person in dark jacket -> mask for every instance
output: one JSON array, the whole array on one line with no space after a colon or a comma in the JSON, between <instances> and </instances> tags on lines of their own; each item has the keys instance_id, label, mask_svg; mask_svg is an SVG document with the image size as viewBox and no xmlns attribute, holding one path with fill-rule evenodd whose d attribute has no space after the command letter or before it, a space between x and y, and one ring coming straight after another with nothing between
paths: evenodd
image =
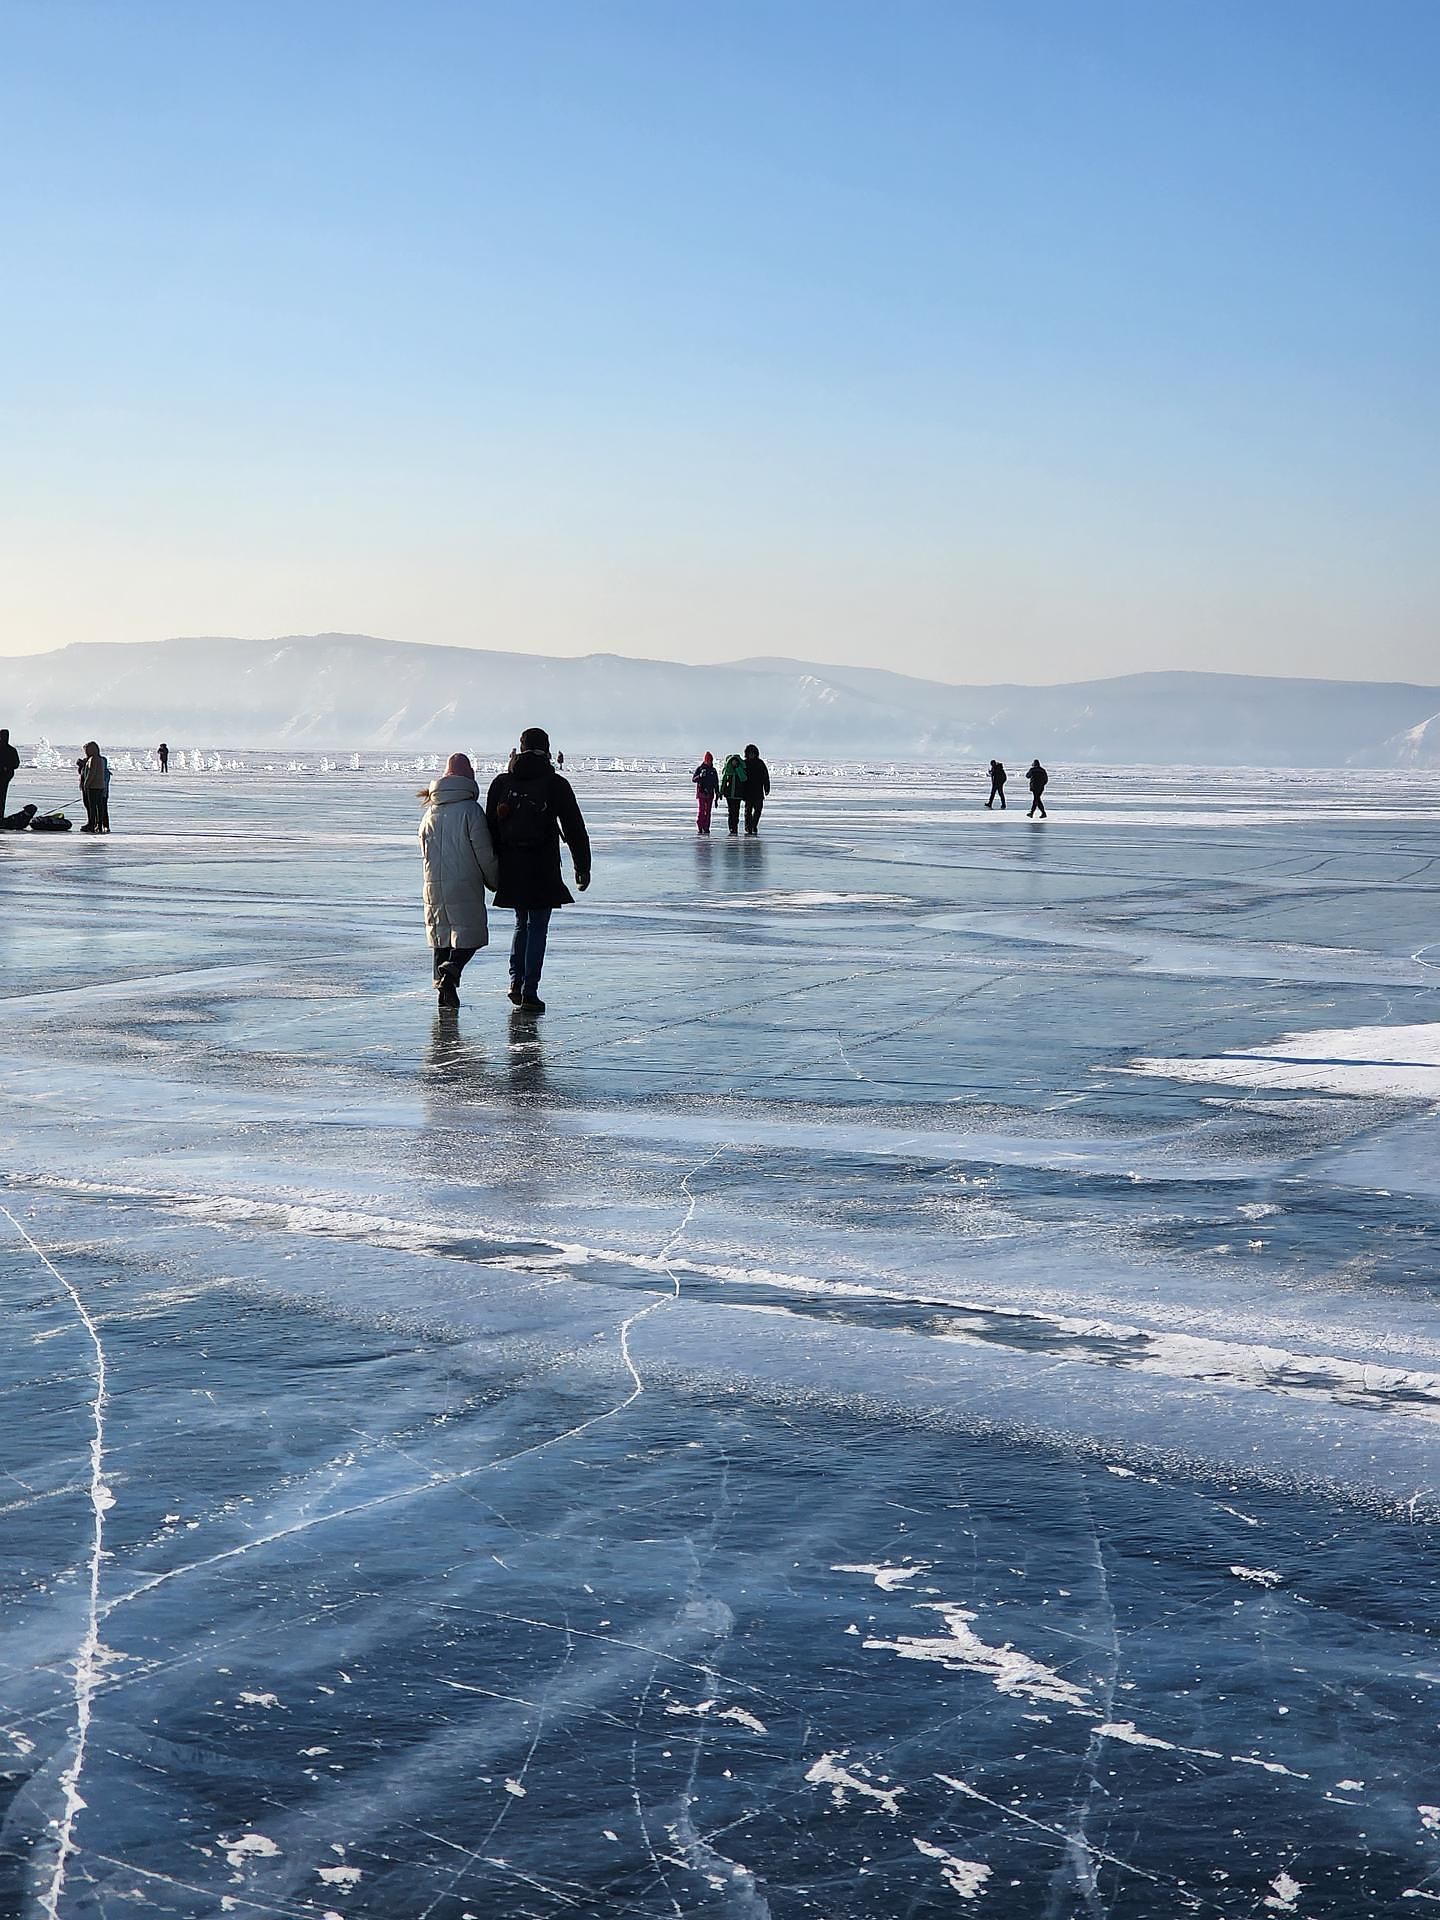
<instances>
[{"instance_id":1,"label":"person in dark jacket","mask_svg":"<svg viewBox=\"0 0 1440 1920\"><path fill-rule=\"evenodd\" d=\"M704 837L710 835L710 822L714 801L719 792L720 786L719 776L714 766L713 753L706 751L700 764L692 773L691 779L696 789L697 799L697 832Z\"/></svg>"},{"instance_id":2,"label":"person in dark jacket","mask_svg":"<svg viewBox=\"0 0 1440 1920\"><path fill-rule=\"evenodd\" d=\"M745 764L743 756L731 753L727 758L722 769L719 784L719 791L726 803L728 815L728 830L731 837L738 834L740 812L744 796Z\"/></svg>"},{"instance_id":3,"label":"person in dark jacket","mask_svg":"<svg viewBox=\"0 0 1440 1920\"><path fill-rule=\"evenodd\" d=\"M989 767L991 786L990 795L985 804L988 810L998 796L1001 809L1006 809L1005 790L1007 775L1003 762L992 758Z\"/></svg>"},{"instance_id":4,"label":"person in dark jacket","mask_svg":"<svg viewBox=\"0 0 1440 1920\"><path fill-rule=\"evenodd\" d=\"M10 783L20 764L18 752L10 743L9 729L0 729L0 816L4 813Z\"/></svg>"},{"instance_id":5,"label":"person in dark jacket","mask_svg":"<svg viewBox=\"0 0 1440 1920\"><path fill-rule=\"evenodd\" d=\"M486 800L486 817L498 859L499 881L493 905L514 909L517 923L511 949L509 999L524 1010L542 1014L546 1008L538 992L552 910L574 901L562 878L560 840L569 846L577 888L584 893L591 881L591 852L587 830L570 783L552 766L548 734L541 728L528 728L521 734L519 748L509 768L492 781Z\"/></svg>"},{"instance_id":6,"label":"person in dark jacket","mask_svg":"<svg viewBox=\"0 0 1440 1920\"><path fill-rule=\"evenodd\" d=\"M162 741L156 750L161 774L168 773L169 751L168 744Z\"/></svg>"},{"instance_id":7,"label":"person in dark jacket","mask_svg":"<svg viewBox=\"0 0 1440 1920\"><path fill-rule=\"evenodd\" d=\"M10 832L23 831L29 828L38 811L37 807L32 803L28 803L13 814L4 816L0 821L0 830Z\"/></svg>"},{"instance_id":8,"label":"person in dark jacket","mask_svg":"<svg viewBox=\"0 0 1440 1920\"><path fill-rule=\"evenodd\" d=\"M760 757L758 747L752 743L745 747L744 782L745 831L747 835L756 835L763 807L771 785L768 767Z\"/></svg>"},{"instance_id":9,"label":"person in dark jacket","mask_svg":"<svg viewBox=\"0 0 1440 1920\"><path fill-rule=\"evenodd\" d=\"M1042 818L1047 817L1042 795L1048 783L1048 773L1036 757L1027 771L1027 782L1032 795L1032 804L1028 817L1033 818L1037 810Z\"/></svg>"}]
</instances>

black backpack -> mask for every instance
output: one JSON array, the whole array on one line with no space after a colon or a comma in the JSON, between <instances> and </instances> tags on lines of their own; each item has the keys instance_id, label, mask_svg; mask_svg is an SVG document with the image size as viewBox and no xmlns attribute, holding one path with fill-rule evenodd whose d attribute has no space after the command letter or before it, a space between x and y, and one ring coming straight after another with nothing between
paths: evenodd
<instances>
[{"instance_id":1,"label":"black backpack","mask_svg":"<svg viewBox=\"0 0 1440 1920\"><path fill-rule=\"evenodd\" d=\"M548 781L511 782L495 811L502 848L507 851L525 853L547 850L554 838L554 815L547 796Z\"/></svg>"}]
</instances>

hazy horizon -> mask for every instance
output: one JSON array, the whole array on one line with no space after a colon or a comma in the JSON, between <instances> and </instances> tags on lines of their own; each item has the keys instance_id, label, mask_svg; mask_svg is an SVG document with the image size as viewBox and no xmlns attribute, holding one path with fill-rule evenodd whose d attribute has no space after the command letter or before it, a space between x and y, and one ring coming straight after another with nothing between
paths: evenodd
<instances>
[{"instance_id":1,"label":"hazy horizon","mask_svg":"<svg viewBox=\"0 0 1440 1920\"><path fill-rule=\"evenodd\" d=\"M1183 665L1134 669L1046 681L1018 675L960 680L944 674L925 674L877 662L828 661L812 655L749 654L703 661L630 654L615 648L594 648L567 653L435 640L327 628L305 633L259 634L216 633L139 636L131 642L111 642L81 637L43 649L17 650L0 656L31 660L78 645L143 644L235 644L259 646L286 646L310 642L371 641L386 646L408 646L506 654L512 657L579 661L601 659L645 661L653 665L743 667L779 662L844 672L852 670L886 672L963 689L1012 686L1040 689L1151 674L1177 673L1271 680L1288 680L1440 688L1440 673L1423 678L1374 674L1276 674L1257 670L1210 668Z\"/></svg>"},{"instance_id":2,"label":"hazy horizon","mask_svg":"<svg viewBox=\"0 0 1440 1920\"><path fill-rule=\"evenodd\" d=\"M0 28L11 292L0 325L8 372L0 656L174 636L344 631L558 657L603 653L687 663L779 656L968 684L1049 685L1158 669L1426 682L1440 601L1440 397L1431 97L1440 12L1410 0L1365 15L1334 0L1160 10L1122 0L802 5L790 0L679 10L648 0L529 9L428 0L402 14L371 0L232 10L76 4L8 11Z\"/></svg>"}]
</instances>

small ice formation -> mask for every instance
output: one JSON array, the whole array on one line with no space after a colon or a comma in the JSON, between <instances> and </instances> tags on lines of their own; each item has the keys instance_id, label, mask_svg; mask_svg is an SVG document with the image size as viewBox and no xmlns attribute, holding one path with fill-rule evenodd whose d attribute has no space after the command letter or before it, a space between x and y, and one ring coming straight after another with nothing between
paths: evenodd
<instances>
[{"instance_id":1,"label":"small ice formation","mask_svg":"<svg viewBox=\"0 0 1440 1920\"><path fill-rule=\"evenodd\" d=\"M1303 1887L1287 1871L1283 1870L1270 1882L1271 1892L1263 1901L1263 1906L1268 1910L1280 1912L1293 1912Z\"/></svg>"},{"instance_id":2,"label":"small ice formation","mask_svg":"<svg viewBox=\"0 0 1440 1920\"><path fill-rule=\"evenodd\" d=\"M842 1767L838 1763L845 1756L840 1753L827 1753L814 1762L805 1774L806 1781L814 1785L829 1785L834 1806L844 1807L850 1794L876 1802L891 1816L898 1815L898 1799L906 1790L899 1786L888 1788L879 1787L862 1776L864 1770Z\"/></svg>"},{"instance_id":3,"label":"small ice formation","mask_svg":"<svg viewBox=\"0 0 1440 1920\"><path fill-rule=\"evenodd\" d=\"M258 1832L246 1831L233 1840L221 1839L220 1845L227 1861L238 1879L248 1861L279 1857L280 1849L272 1839Z\"/></svg>"},{"instance_id":4,"label":"small ice formation","mask_svg":"<svg viewBox=\"0 0 1440 1920\"><path fill-rule=\"evenodd\" d=\"M991 1868L986 1864L961 1858L934 1844L915 1837L913 1844L922 1855L940 1863L942 1878L947 1886L963 1899L972 1900L979 1896L991 1874Z\"/></svg>"},{"instance_id":5,"label":"small ice formation","mask_svg":"<svg viewBox=\"0 0 1440 1920\"><path fill-rule=\"evenodd\" d=\"M872 1578L876 1587L885 1592L894 1591L902 1587L904 1583L930 1570L928 1564L923 1562L902 1566L895 1566L884 1564L839 1564L832 1567L830 1571L865 1575Z\"/></svg>"},{"instance_id":6,"label":"small ice formation","mask_svg":"<svg viewBox=\"0 0 1440 1920\"><path fill-rule=\"evenodd\" d=\"M936 1662L952 1671L972 1671L986 1676L999 1692L1036 1701L1047 1701L1083 1709L1088 1704L1089 1690L1064 1679L1058 1673L1006 1643L996 1646L981 1640L969 1624L978 1618L974 1612L944 1602L924 1603L924 1610L940 1613L947 1630L943 1636L901 1636L894 1640L866 1638L864 1648L890 1651L905 1659Z\"/></svg>"}]
</instances>

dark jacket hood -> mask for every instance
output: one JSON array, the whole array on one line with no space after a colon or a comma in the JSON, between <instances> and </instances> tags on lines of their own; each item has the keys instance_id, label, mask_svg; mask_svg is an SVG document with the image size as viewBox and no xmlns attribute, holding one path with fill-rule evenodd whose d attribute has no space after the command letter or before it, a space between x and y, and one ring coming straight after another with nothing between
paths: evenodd
<instances>
[{"instance_id":1,"label":"dark jacket hood","mask_svg":"<svg viewBox=\"0 0 1440 1920\"><path fill-rule=\"evenodd\" d=\"M527 750L518 754L513 767L509 771L509 777L515 781L524 782L539 779L553 772L553 762L548 754L534 750Z\"/></svg>"}]
</instances>

